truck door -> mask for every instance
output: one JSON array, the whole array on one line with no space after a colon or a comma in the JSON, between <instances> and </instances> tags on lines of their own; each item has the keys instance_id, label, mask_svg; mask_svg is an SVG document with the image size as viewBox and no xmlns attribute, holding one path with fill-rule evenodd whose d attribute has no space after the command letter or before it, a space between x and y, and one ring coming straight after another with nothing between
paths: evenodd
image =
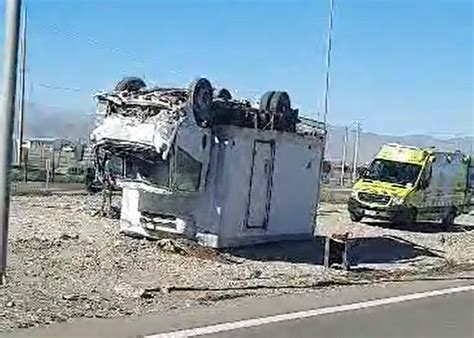
<instances>
[{"instance_id":1,"label":"truck door","mask_svg":"<svg viewBox=\"0 0 474 338\"><path fill-rule=\"evenodd\" d=\"M271 199L273 170L274 164L274 141L255 141L253 150L250 181L248 205L247 209L246 226L248 228L263 228L267 227Z\"/></svg>"}]
</instances>

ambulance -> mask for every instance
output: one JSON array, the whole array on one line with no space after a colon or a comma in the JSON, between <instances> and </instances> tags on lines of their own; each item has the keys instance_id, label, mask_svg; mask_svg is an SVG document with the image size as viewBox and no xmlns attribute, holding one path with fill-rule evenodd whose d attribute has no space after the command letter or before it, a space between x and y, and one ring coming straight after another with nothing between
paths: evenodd
<instances>
[{"instance_id":1,"label":"ambulance","mask_svg":"<svg viewBox=\"0 0 474 338\"><path fill-rule=\"evenodd\" d=\"M360 176L353 186L348 205L348 210L352 221L359 222L364 218L381 219L404 225L414 224L418 221L439 221L441 226L446 228L453 224L456 217L463 213L471 212L474 183L474 162L471 157L465 155L458 151L454 152L437 151L433 148L424 149L415 147L397 144L385 144L380 150L367 168L363 170Z\"/></svg>"}]
</instances>

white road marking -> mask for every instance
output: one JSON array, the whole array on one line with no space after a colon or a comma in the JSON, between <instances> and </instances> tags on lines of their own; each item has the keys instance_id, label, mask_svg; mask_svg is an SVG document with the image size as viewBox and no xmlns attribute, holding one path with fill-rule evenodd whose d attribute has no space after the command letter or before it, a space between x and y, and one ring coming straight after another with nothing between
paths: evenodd
<instances>
[{"instance_id":1,"label":"white road marking","mask_svg":"<svg viewBox=\"0 0 474 338\"><path fill-rule=\"evenodd\" d=\"M336 313L368 308L384 305L397 303L425 298L450 294L469 291L474 291L474 285L463 286L437 290L423 292L385 298L349 304L315 309L257 318L213 325L208 326L157 334L145 336L145 338L177 338L192 337L229 331L239 329L259 326L267 324L306 318Z\"/></svg>"}]
</instances>

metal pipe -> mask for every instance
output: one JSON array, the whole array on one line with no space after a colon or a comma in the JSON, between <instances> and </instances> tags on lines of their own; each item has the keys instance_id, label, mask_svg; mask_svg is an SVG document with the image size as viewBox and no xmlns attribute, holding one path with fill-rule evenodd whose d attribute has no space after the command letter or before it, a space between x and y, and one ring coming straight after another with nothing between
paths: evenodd
<instances>
[{"instance_id":1,"label":"metal pipe","mask_svg":"<svg viewBox=\"0 0 474 338\"><path fill-rule=\"evenodd\" d=\"M22 169L22 165L23 151L22 147L24 134L24 121L25 99L26 77L26 44L27 22L27 13L25 8L23 12L23 22L21 40L21 56L20 79L20 99L19 103L18 126L18 143L17 145L18 149L17 151L19 168Z\"/></svg>"},{"instance_id":2,"label":"metal pipe","mask_svg":"<svg viewBox=\"0 0 474 338\"><path fill-rule=\"evenodd\" d=\"M352 180L355 181L357 177L357 166L359 149L360 135L360 131L361 127L360 126L360 122L357 122L356 125L355 135L354 148L353 161L353 165Z\"/></svg>"},{"instance_id":3,"label":"metal pipe","mask_svg":"<svg viewBox=\"0 0 474 338\"><path fill-rule=\"evenodd\" d=\"M7 259L8 225L9 212L10 176L10 169L12 157L12 148L13 144L12 135L14 121L18 58L18 51L19 37L21 0L6 0L5 31L4 53L3 94L0 109L0 136L1 140L0 145L0 228L0 284L5 283L5 274Z\"/></svg>"},{"instance_id":4,"label":"metal pipe","mask_svg":"<svg viewBox=\"0 0 474 338\"><path fill-rule=\"evenodd\" d=\"M345 174L346 156L347 152L348 132L348 127L345 127L344 129L343 142L342 157L341 170L341 175L340 182L341 186L344 186L345 180Z\"/></svg>"},{"instance_id":5,"label":"metal pipe","mask_svg":"<svg viewBox=\"0 0 474 338\"><path fill-rule=\"evenodd\" d=\"M329 22L327 42L326 59L326 67L325 82L324 105L324 119L323 121L326 126L327 120L327 116L329 108L329 98L330 76L331 59L332 41L333 22L334 16L334 0L329 0Z\"/></svg>"}]
</instances>

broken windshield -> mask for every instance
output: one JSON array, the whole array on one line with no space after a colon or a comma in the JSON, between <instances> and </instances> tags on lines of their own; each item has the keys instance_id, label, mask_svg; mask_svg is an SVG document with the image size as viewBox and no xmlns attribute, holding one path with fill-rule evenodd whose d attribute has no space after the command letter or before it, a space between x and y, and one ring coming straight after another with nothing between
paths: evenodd
<instances>
[{"instance_id":1,"label":"broken windshield","mask_svg":"<svg viewBox=\"0 0 474 338\"><path fill-rule=\"evenodd\" d=\"M176 152L172 152L168 158L164 160L157 154L140 154L143 156L135 156L129 155L126 161L126 176L128 179L144 181L156 186L169 189L173 188L179 191L194 192L198 190L200 182L202 164L193 158L186 152L177 146ZM170 168L170 163L174 164Z\"/></svg>"},{"instance_id":2,"label":"broken windshield","mask_svg":"<svg viewBox=\"0 0 474 338\"><path fill-rule=\"evenodd\" d=\"M169 160L164 160L157 155L145 158L135 157L129 157L126 162L127 162L126 173L126 177L130 179L145 181L157 186L167 188L169 187Z\"/></svg>"},{"instance_id":3,"label":"broken windshield","mask_svg":"<svg viewBox=\"0 0 474 338\"><path fill-rule=\"evenodd\" d=\"M421 169L421 166L416 164L407 163L391 161L388 160L376 159L371 164L366 172L363 177L365 179L380 181L394 184L405 185L409 184L414 185L417 179Z\"/></svg>"},{"instance_id":4,"label":"broken windshield","mask_svg":"<svg viewBox=\"0 0 474 338\"><path fill-rule=\"evenodd\" d=\"M200 182L202 163L196 160L192 157L186 152L179 147L177 147L176 158L176 168L174 174L175 188L180 191L195 192L198 190Z\"/></svg>"}]
</instances>

